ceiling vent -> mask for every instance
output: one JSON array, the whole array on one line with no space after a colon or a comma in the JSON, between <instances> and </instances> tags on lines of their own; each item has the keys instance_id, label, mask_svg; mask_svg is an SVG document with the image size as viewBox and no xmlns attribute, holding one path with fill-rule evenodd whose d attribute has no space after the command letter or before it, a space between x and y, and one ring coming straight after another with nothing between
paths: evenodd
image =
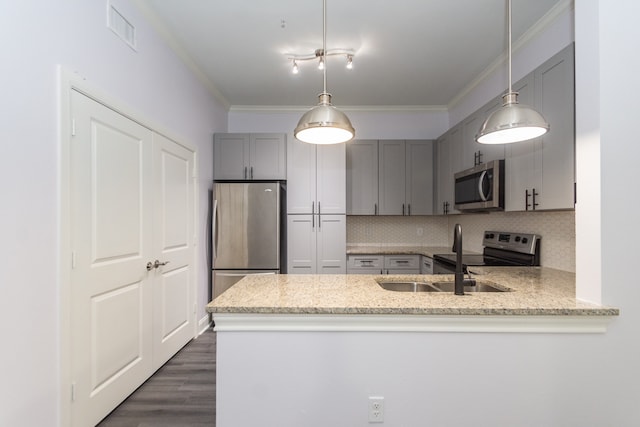
<instances>
[{"instance_id":1,"label":"ceiling vent","mask_svg":"<svg viewBox=\"0 0 640 427\"><path fill-rule=\"evenodd\" d=\"M107 26L126 43L133 49L136 50L136 35L135 28L113 5L109 4L107 20Z\"/></svg>"}]
</instances>

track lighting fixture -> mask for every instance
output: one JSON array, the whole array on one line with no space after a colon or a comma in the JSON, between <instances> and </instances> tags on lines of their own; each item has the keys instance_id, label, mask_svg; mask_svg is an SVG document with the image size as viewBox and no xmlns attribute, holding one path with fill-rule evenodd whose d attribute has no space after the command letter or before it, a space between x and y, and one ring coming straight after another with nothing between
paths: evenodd
<instances>
[{"instance_id":1,"label":"track lighting fixture","mask_svg":"<svg viewBox=\"0 0 640 427\"><path fill-rule=\"evenodd\" d=\"M293 63L293 68L292 72L296 75L299 71L298 66L300 61L301 62L313 60L318 60L318 69L322 71L326 65L326 57L342 56L346 58L346 68L349 70L353 69L353 59L355 55L354 51L350 49L328 49L325 56L324 49L320 48L315 50L312 54L299 54L287 53L286 55Z\"/></svg>"}]
</instances>

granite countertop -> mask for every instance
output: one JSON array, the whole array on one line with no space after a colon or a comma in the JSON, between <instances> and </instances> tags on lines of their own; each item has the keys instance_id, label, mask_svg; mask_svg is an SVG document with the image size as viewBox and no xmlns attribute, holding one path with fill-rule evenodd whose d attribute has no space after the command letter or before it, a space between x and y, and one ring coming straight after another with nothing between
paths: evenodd
<instances>
[{"instance_id":1,"label":"granite countertop","mask_svg":"<svg viewBox=\"0 0 640 427\"><path fill-rule=\"evenodd\" d=\"M432 257L436 254L447 254L452 253L451 247L437 246L421 246L399 245L377 244L371 244L367 245L347 245L347 255L412 255L414 254ZM474 253L475 252L464 251L469 254Z\"/></svg>"},{"instance_id":2,"label":"granite countertop","mask_svg":"<svg viewBox=\"0 0 640 427\"><path fill-rule=\"evenodd\" d=\"M453 275L282 275L247 276L207 305L207 311L213 313L278 314L358 314L459 315L588 316L618 316L620 311L616 308L586 303L575 299L575 274L564 271L540 267L485 267L477 269L476 281L489 282L511 289L507 292L469 293L463 296L457 296L450 292L409 293L384 290L377 284L377 280L390 281L453 281Z\"/></svg>"}]
</instances>

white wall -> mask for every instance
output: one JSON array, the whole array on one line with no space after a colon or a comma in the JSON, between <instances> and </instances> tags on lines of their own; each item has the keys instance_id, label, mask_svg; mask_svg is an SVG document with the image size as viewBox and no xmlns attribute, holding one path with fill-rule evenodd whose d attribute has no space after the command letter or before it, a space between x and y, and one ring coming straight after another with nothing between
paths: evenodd
<instances>
[{"instance_id":1,"label":"white wall","mask_svg":"<svg viewBox=\"0 0 640 427\"><path fill-rule=\"evenodd\" d=\"M106 27L106 1L69 0L56 2L32 1L0 2L0 23L3 51L0 141L2 145L0 160L0 192L2 199L0 214L0 287L0 310L3 344L0 360L2 384L0 388L0 426L58 426L60 385L58 249L59 146L58 137L57 63L83 76L89 84L141 114L148 121L157 124L198 148L199 192L201 208L197 233L205 235L207 199L212 177L212 133L227 130L227 113L149 27L138 11L126 0L113 1L136 27L139 40L138 51L133 51ZM207 275L204 251L202 247L198 303L203 317L207 288Z\"/></svg>"},{"instance_id":2,"label":"white wall","mask_svg":"<svg viewBox=\"0 0 640 427\"><path fill-rule=\"evenodd\" d=\"M598 427L604 426L633 427L640 421L640 363L640 285L634 271L638 255L640 198L635 197L633 172L640 156L636 125L637 121L636 96L640 91L637 75L640 57L634 54L640 33L637 23L640 5L636 0L582 0L576 4L576 46L577 64L596 64L600 68L589 77L599 81L596 97L589 97L584 84L577 84L577 123L583 123L585 111L597 117L590 137L599 138L599 156L587 156L588 163L576 165L588 169L591 162L599 163L601 196L579 199L579 210L599 212L598 228L593 229L576 214L578 239L601 228L602 252L593 271L578 259L578 277L590 274L602 275L602 302L622 309L605 334L587 335L565 334L381 334L276 333L272 334L237 333L219 337L219 358L225 363L227 376L219 379L231 399L218 402L219 419L228 420L234 412L239 416L227 425L264 425L265 418L280 426L366 425L367 395L385 395L386 425ZM584 143L582 128L577 130L577 147ZM599 250L589 238L585 250ZM235 346L234 359L222 349ZM466 111L462 108L454 117L463 118Z\"/></svg>"}]
</instances>

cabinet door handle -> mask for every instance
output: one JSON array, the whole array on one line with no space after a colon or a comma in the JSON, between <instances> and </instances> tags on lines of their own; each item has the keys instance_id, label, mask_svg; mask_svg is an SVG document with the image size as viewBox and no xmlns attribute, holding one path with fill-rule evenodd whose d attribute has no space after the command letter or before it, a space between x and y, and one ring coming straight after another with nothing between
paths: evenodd
<instances>
[{"instance_id":1,"label":"cabinet door handle","mask_svg":"<svg viewBox=\"0 0 640 427\"><path fill-rule=\"evenodd\" d=\"M315 202L312 202L312 207L311 212L312 210L312 215L315 214Z\"/></svg>"},{"instance_id":2,"label":"cabinet door handle","mask_svg":"<svg viewBox=\"0 0 640 427\"><path fill-rule=\"evenodd\" d=\"M402 215L405 216L405 204L402 204Z\"/></svg>"},{"instance_id":3,"label":"cabinet door handle","mask_svg":"<svg viewBox=\"0 0 640 427\"><path fill-rule=\"evenodd\" d=\"M529 199L530 195L528 191L528 189L526 189L525 192L525 210L528 211L530 206Z\"/></svg>"},{"instance_id":4,"label":"cabinet door handle","mask_svg":"<svg viewBox=\"0 0 640 427\"><path fill-rule=\"evenodd\" d=\"M250 179L253 180L253 166L251 166L250 171Z\"/></svg>"},{"instance_id":5,"label":"cabinet door handle","mask_svg":"<svg viewBox=\"0 0 640 427\"><path fill-rule=\"evenodd\" d=\"M378 206L376 202L374 205L374 215L378 215Z\"/></svg>"},{"instance_id":6,"label":"cabinet door handle","mask_svg":"<svg viewBox=\"0 0 640 427\"><path fill-rule=\"evenodd\" d=\"M534 187L532 190L532 200L533 210L536 210L536 206L540 205L536 202L536 196L540 194L537 192L536 191Z\"/></svg>"}]
</instances>

